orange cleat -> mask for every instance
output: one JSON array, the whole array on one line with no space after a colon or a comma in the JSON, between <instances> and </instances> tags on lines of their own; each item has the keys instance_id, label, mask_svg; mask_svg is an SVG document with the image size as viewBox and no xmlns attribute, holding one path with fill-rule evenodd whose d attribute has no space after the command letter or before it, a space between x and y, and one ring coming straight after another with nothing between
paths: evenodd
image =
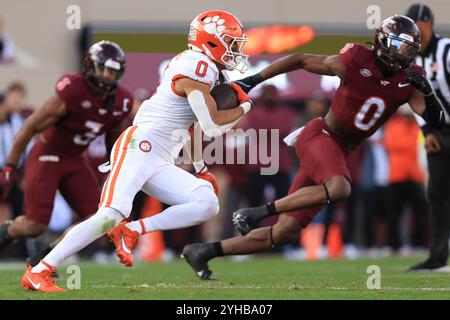
<instances>
[{"instance_id":1,"label":"orange cleat","mask_svg":"<svg viewBox=\"0 0 450 320\"><path fill-rule=\"evenodd\" d=\"M124 225L128 222L124 221L107 233L108 236L114 244L116 248L116 253L119 258L121 263L130 268L133 264L133 256L131 251L136 245L140 234L136 231L132 231Z\"/></svg>"},{"instance_id":2,"label":"orange cleat","mask_svg":"<svg viewBox=\"0 0 450 320\"><path fill-rule=\"evenodd\" d=\"M31 265L27 265L27 269L23 277L21 282L21 286L28 290L44 292L64 292L65 290L57 286L55 281L52 276L54 270L44 270L39 273L32 273L31 270L33 268Z\"/></svg>"}]
</instances>

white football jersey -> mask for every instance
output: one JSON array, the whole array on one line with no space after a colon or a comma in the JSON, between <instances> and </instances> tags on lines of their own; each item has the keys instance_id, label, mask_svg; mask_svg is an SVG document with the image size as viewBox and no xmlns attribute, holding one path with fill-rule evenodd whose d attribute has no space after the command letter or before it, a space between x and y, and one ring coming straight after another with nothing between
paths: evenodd
<instances>
[{"instance_id":1,"label":"white football jersey","mask_svg":"<svg viewBox=\"0 0 450 320\"><path fill-rule=\"evenodd\" d=\"M186 77L209 84L211 88L219 82L219 70L212 60L202 53L191 50L186 50L175 57L170 61L164 72L161 82L153 96L149 99L143 102L136 115L133 124L146 127L151 135L158 138L154 141L159 144L159 147L171 153L173 157L176 157L181 149L184 141L187 137L186 133L196 119L196 117L190 106L186 97L177 95L174 90L174 81L180 78Z\"/></svg>"}]
</instances>

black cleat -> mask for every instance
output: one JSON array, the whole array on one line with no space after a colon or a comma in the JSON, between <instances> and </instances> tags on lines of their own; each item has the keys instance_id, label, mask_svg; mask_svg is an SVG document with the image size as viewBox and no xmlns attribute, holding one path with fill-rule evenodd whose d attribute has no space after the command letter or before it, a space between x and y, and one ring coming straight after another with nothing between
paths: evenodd
<instances>
[{"instance_id":1,"label":"black cleat","mask_svg":"<svg viewBox=\"0 0 450 320\"><path fill-rule=\"evenodd\" d=\"M212 271L208 268L208 261L214 256L214 248L209 244L196 243L185 246L181 254L181 258L185 259L195 272L198 277L202 280L218 280L212 275Z\"/></svg>"},{"instance_id":2,"label":"black cleat","mask_svg":"<svg viewBox=\"0 0 450 320\"><path fill-rule=\"evenodd\" d=\"M433 262L432 260L428 259L427 260L421 263L415 265L409 268L408 271L417 272L442 272L449 273L450 271L450 266L448 266L445 262L444 264Z\"/></svg>"},{"instance_id":3,"label":"black cleat","mask_svg":"<svg viewBox=\"0 0 450 320\"><path fill-rule=\"evenodd\" d=\"M9 227L12 223L12 220L9 220L4 223L4 224L0 226L0 251L4 249L7 245L13 241L7 234L7 231Z\"/></svg>"},{"instance_id":4,"label":"black cleat","mask_svg":"<svg viewBox=\"0 0 450 320\"><path fill-rule=\"evenodd\" d=\"M46 244L44 244L34 255L27 258L27 264L28 264L34 267L35 266L53 249L50 245Z\"/></svg>"},{"instance_id":5,"label":"black cleat","mask_svg":"<svg viewBox=\"0 0 450 320\"><path fill-rule=\"evenodd\" d=\"M257 226L257 222L254 216L253 218L254 208L244 208L246 209L241 209L233 213L233 224L240 234L244 236Z\"/></svg>"},{"instance_id":6,"label":"black cleat","mask_svg":"<svg viewBox=\"0 0 450 320\"><path fill-rule=\"evenodd\" d=\"M40 248L37 252L36 254L27 258L27 264L31 265L33 267L40 263L43 258L53 249L53 247L47 244L40 244ZM52 275L54 279L59 280L63 279L62 278L59 273L55 270Z\"/></svg>"}]
</instances>

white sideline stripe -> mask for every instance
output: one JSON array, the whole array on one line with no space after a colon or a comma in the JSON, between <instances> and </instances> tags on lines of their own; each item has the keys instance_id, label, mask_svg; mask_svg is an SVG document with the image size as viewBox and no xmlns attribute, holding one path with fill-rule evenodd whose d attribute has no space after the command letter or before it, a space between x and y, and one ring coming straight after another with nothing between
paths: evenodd
<instances>
[{"instance_id":1,"label":"white sideline stripe","mask_svg":"<svg viewBox=\"0 0 450 320\"><path fill-rule=\"evenodd\" d=\"M345 291L354 290L358 290L379 291L377 290L370 290L364 287L357 287L353 288L347 287L334 287L312 286L303 286L299 285L289 286L265 286L243 285L244 286L236 285L231 286L227 285L223 286L197 285L185 285L169 284L161 283L154 285L150 285L145 283L140 285L129 285L125 286L117 285L92 285L91 288L103 289L118 288L125 288L129 289L136 288L172 288L187 289L192 288L215 289L219 288L224 289L264 289L262 290L271 289L278 289L282 290L291 289L298 289L315 290L319 289L324 290ZM380 290L405 291L450 291L450 287L446 288L435 288L427 287L423 288L399 287L384 287L382 285Z\"/></svg>"}]
</instances>

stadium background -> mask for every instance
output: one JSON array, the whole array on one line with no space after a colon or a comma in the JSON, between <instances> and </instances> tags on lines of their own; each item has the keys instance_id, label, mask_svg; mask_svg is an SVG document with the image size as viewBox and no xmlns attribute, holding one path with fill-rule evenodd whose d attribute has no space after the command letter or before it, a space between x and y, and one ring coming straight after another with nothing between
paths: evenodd
<instances>
[{"instance_id":1,"label":"stadium background","mask_svg":"<svg viewBox=\"0 0 450 320\"><path fill-rule=\"evenodd\" d=\"M348 0L339 2L325 1L215 1L148 1L138 0L116 1L99 0L95 1L50 1L30 2L0 0L0 17L4 20L6 33L11 37L15 47L15 56L12 62L0 64L0 91L4 90L12 81L22 82L27 89L26 107L32 109L40 106L53 90L54 83L60 74L78 69L83 49L95 40L106 39L118 42L129 55L128 69L122 82L139 95L139 89L147 89L144 95L152 94L159 76L161 62L186 48L187 27L191 19L201 11L214 8L226 10L234 13L240 18L246 28L258 28L274 25L297 26L310 26L314 32L313 39L303 45L269 55L265 52L252 58L253 65L259 61L272 61L280 54L295 52L307 52L323 54L334 54L348 42L359 42L364 43L373 39L373 31L366 28L367 7L373 4L380 5L382 18L395 13L404 13L407 7L416 1L367 1ZM279 104L295 113L295 127L308 119L310 110L320 112L321 104L327 104L332 92L330 85L325 84L320 77L301 74L289 75L289 84L277 82L273 83L281 89ZM176 251L186 242L196 239L213 240L231 234L229 201L233 202L235 206L248 204L252 200L245 196L237 201L228 199L230 189L236 176L247 175L247 180L251 180L250 168L238 168L238 174L216 167L214 171L221 182L223 210L218 218L191 232L173 232L168 245ZM334 240L338 238L359 248L369 248L366 231L368 218L364 208L364 199L361 192L361 197L355 200L356 208L353 217L353 225L349 232L347 208L349 204L339 207L330 215L322 214L317 221L319 226L330 217L333 227L329 232ZM410 213L411 208L406 208L406 215L401 215L400 234L404 255L419 254L427 245L427 224L421 224L423 239L415 249L412 244L413 226L418 224ZM436 31L450 35L450 22L446 16L449 6L448 1L432 0L426 2L435 11ZM322 238L323 228L311 229L310 240L303 240L318 250L308 251L311 255L296 255L297 248L285 253L290 258L303 257L316 258L324 254L315 240ZM66 26L66 21L70 14L65 11L69 5L78 5L81 9L82 30L69 30ZM388 237L382 233L389 233L389 226L385 225L382 229L373 231L380 241L372 240L374 246L386 247L390 252ZM371 171L364 171L363 165L367 152L366 147L355 161L355 173L362 178ZM423 152L418 132L405 139L416 142L418 158L423 160ZM251 194L250 183L236 182L243 194ZM274 191L269 186L263 190L267 200L273 197ZM426 165L422 160L419 165L424 174L421 184L425 183ZM333 242L327 247L339 257L344 256L344 251L333 251ZM294 158L287 173L291 176L297 165ZM0 219L6 219L7 209L4 205ZM421 217L425 222L427 213L423 211ZM258 91L254 97L258 101ZM356 257L350 252L348 257Z\"/></svg>"}]
</instances>

